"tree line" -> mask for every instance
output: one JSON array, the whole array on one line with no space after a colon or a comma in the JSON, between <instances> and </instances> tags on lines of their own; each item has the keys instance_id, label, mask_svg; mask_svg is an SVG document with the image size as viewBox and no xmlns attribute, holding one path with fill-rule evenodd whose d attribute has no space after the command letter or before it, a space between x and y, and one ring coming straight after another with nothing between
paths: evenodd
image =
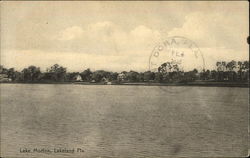
<instances>
[{"instance_id":1,"label":"tree line","mask_svg":"<svg viewBox=\"0 0 250 158\"><path fill-rule=\"evenodd\" d=\"M57 64L47 68L45 72L42 72L39 67L34 66L30 66L25 68L21 71L17 71L13 68L6 68L1 65L0 68L0 74L4 74L13 82L71 82L80 81L76 78L80 75L81 81L90 82L115 82L119 83L124 82L163 82L167 83L176 82L190 82L199 80L204 81L234 81L248 81L249 71L249 61L235 61L233 60L229 62L221 61L216 62L216 70L203 70L199 72L196 68L191 71L184 71L180 70L179 65L175 63L167 62L164 63L159 67L157 72L145 71L146 72L126 71L122 71L121 73L102 70L92 71L89 68L80 72L67 72L66 68Z\"/></svg>"}]
</instances>

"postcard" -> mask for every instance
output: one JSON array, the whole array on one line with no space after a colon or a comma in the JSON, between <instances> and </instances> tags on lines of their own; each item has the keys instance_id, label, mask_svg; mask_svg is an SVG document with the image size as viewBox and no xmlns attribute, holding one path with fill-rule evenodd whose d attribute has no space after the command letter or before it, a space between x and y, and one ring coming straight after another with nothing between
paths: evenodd
<instances>
[{"instance_id":1,"label":"postcard","mask_svg":"<svg viewBox=\"0 0 250 158\"><path fill-rule=\"evenodd\" d=\"M248 145L249 107L249 3L245 1L0 1L1 12L0 93L0 116L1 120L0 157L85 157L115 157L119 158L154 157L247 157L249 149Z\"/></svg>"}]
</instances>

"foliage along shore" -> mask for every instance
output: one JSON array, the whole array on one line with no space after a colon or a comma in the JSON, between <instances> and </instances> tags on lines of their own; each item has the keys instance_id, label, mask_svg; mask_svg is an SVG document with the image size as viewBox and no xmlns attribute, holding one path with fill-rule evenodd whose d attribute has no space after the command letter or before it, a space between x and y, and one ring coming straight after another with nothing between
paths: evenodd
<instances>
[{"instance_id":1,"label":"foliage along shore","mask_svg":"<svg viewBox=\"0 0 250 158\"><path fill-rule=\"evenodd\" d=\"M169 83L151 82L133 82L115 83L111 83L111 85L122 85L127 86L125 85L142 86L191 86L210 87L236 87L249 88L249 82L224 82L208 81L210 82L204 81L192 81L194 82L180 83ZM100 83L82 82L0 82L0 84L67 84L86 85L108 85L110 84L104 83Z\"/></svg>"},{"instance_id":2,"label":"foliage along shore","mask_svg":"<svg viewBox=\"0 0 250 158\"><path fill-rule=\"evenodd\" d=\"M92 71L89 68L81 72L67 72L66 68L57 64L53 65L44 72L41 71L39 67L33 66L29 66L28 68L24 68L21 72L17 71L13 68L6 68L0 64L0 83L23 83L66 84L77 84L100 85L106 84L119 85L144 85L167 86L217 86L240 87L248 87L249 75L249 61L235 61L233 60L229 62L221 61L216 63L216 70L206 70L204 69L199 72L196 68L191 71L183 71L178 64L169 62L165 62L159 67L157 72L146 71L144 72L128 71L123 71L120 73L102 70Z\"/></svg>"}]
</instances>

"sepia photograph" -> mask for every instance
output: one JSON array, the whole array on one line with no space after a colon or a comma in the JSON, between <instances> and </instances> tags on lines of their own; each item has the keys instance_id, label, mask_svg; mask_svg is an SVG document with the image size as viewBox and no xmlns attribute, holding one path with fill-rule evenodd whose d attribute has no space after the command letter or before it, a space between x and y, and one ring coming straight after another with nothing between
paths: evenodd
<instances>
[{"instance_id":1,"label":"sepia photograph","mask_svg":"<svg viewBox=\"0 0 250 158\"><path fill-rule=\"evenodd\" d=\"M101 158L133 158L146 157L150 158L177 157L248 157L250 151L249 124L249 1L244 1L0 1L0 8L0 157L6 158L23 157L27 158L31 157L44 158L50 157Z\"/></svg>"}]
</instances>

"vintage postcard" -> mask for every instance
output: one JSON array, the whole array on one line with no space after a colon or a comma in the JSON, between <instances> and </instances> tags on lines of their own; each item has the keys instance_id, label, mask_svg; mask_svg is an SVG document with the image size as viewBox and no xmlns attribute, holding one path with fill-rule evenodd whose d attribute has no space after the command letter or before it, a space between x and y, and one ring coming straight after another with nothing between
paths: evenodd
<instances>
[{"instance_id":1,"label":"vintage postcard","mask_svg":"<svg viewBox=\"0 0 250 158\"><path fill-rule=\"evenodd\" d=\"M151 158L160 157L248 157L248 148L249 105L249 3L245 1L0 1L1 17L0 88L0 142L0 157L90 157L113 157L122 158L147 157Z\"/></svg>"}]
</instances>

